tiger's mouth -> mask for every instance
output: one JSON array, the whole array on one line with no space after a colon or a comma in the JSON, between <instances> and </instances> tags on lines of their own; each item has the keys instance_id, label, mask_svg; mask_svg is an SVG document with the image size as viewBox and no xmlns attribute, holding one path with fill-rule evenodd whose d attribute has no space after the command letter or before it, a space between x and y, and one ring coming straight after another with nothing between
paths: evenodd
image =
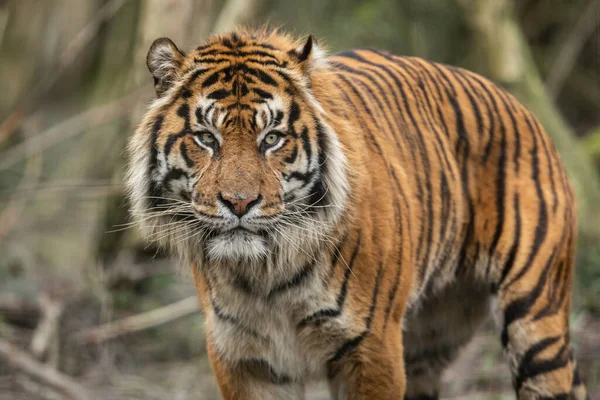
<instances>
[{"instance_id":1,"label":"tiger's mouth","mask_svg":"<svg viewBox=\"0 0 600 400\"><path fill-rule=\"evenodd\" d=\"M269 253L270 244L269 235L265 230L253 231L243 227L238 226L224 231L222 230L211 231L206 239L206 248L208 257L216 261L227 260L251 260L256 261L264 259Z\"/></svg>"},{"instance_id":2,"label":"tiger's mouth","mask_svg":"<svg viewBox=\"0 0 600 400\"><path fill-rule=\"evenodd\" d=\"M221 232L221 236L222 235L228 236L233 238L242 237L242 238L246 237L250 237L257 236L266 239L269 237L268 232L264 229L251 229L240 225L234 228Z\"/></svg>"},{"instance_id":3,"label":"tiger's mouth","mask_svg":"<svg viewBox=\"0 0 600 400\"><path fill-rule=\"evenodd\" d=\"M246 227L241 225L237 225L237 226L229 228L205 228L206 232L205 237L208 240L217 237L241 238L254 236L261 237L265 239L269 239L269 234L267 230L263 228L259 229L254 229Z\"/></svg>"}]
</instances>

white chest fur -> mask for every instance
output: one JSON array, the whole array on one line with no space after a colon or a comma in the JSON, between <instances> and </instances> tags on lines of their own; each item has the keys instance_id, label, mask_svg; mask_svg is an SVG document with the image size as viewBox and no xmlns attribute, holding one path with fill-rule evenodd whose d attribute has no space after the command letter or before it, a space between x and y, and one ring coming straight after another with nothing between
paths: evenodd
<instances>
[{"instance_id":1,"label":"white chest fur","mask_svg":"<svg viewBox=\"0 0 600 400\"><path fill-rule=\"evenodd\" d=\"M297 380L322 377L325 373L326 362L335 348L335 341L327 340L326 332L334 326L336 332L345 332L344 322L348 319L346 314L322 324L308 326L301 324L304 319L322 310L334 309L336 305L336 296L334 291L328 289L326 275L328 269L326 264L315 263L310 271L301 271L279 284L272 285L271 291L258 295L245 283L217 276L211 278L211 290L212 310L207 313L207 325L211 339L216 351L223 357L233 363L241 361L265 361L278 373Z\"/></svg>"}]
</instances>

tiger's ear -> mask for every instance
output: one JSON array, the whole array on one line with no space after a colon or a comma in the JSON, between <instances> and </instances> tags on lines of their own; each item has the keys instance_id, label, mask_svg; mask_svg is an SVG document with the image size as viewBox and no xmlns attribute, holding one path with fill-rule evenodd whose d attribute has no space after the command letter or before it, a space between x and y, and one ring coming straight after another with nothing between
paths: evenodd
<instances>
[{"instance_id":1,"label":"tiger's ear","mask_svg":"<svg viewBox=\"0 0 600 400\"><path fill-rule=\"evenodd\" d=\"M297 47L289 52L290 56L299 64L305 73L308 73L313 68L319 64L324 58L324 53L319 47L317 43L316 39L313 35L309 35L306 41L301 45Z\"/></svg>"},{"instance_id":2,"label":"tiger's ear","mask_svg":"<svg viewBox=\"0 0 600 400\"><path fill-rule=\"evenodd\" d=\"M152 43L147 56L147 66L154 79L154 86L158 97L163 96L166 91L170 88L178 77L179 72L186 57L169 38L159 38Z\"/></svg>"}]
</instances>

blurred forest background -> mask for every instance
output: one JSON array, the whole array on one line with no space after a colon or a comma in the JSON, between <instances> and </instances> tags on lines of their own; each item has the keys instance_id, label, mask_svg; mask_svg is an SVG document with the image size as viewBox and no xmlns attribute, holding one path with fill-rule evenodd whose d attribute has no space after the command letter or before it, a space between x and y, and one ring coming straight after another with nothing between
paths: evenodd
<instances>
[{"instance_id":1,"label":"blurred forest background","mask_svg":"<svg viewBox=\"0 0 600 400\"><path fill-rule=\"evenodd\" d=\"M563 158L576 189L580 213L580 233L572 323L575 346L592 398L600 399L600 0L73 0L0 0L0 399L218 399L205 354L202 319L190 278L176 262L142 240L137 229L128 225L128 206L123 196L124 145L154 93L144 57L153 39L168 35L183 51L196 46L211 33L228 31L238 24L257 26L266 23L303 35L313 32L333 53L351 47L370 46L469 68L484 75L510 90L542 120ZM498 335L489 323L444 378L444 399L513 399L508 369L502 358ZM313 388L309 399L327 399L323 387Z\"/></svg>"}]
</instances>

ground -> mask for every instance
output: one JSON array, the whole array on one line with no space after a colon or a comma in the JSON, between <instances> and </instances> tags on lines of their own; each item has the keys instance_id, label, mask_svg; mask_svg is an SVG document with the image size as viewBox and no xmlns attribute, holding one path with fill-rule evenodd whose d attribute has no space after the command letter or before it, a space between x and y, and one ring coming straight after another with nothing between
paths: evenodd
<instances>
[{"instance_id":1,"label":"ground","mask_svg":"<svg viewBox=\"0 0 600 400\"><path fill-rule=\"evenodd\" d=\"M104 343L83 348L73 346L68 332L63 334L58 365L78 382L91 391L93 399L126 400L132 399L181 400L219 400L217 389L206 357L201 315L197 313L154 328L122 336ZM446 372L443 378L442 398L467 400L488 399L495 400L514 399L508 367L503 357L498 335L493 323L489 320L463 351L460 357ZM575 312L572 318L572 335L578 360L592 400L600 400L600 317L584 312ZM118 302L136 303L136 311L149 310L195 294L188 279L179 277L166 283L162 277L158 287L153 287L152 296L146 291L137 297L128 290L113 298L109 317L99 317L104 320L116 319L135 312L118 310ZM12 370L0 360L0 400L41 399L62 399L58 395L19 372ZM10 327L0 319L0 335L25 350L30 343L35 323L28 327ZM79 324L97 325L89 310L90 302L77 302L76 310L68 312L69 319ZM328 400L326 385L311 385L306 400Z\"/></svg>"}]
</instances>

